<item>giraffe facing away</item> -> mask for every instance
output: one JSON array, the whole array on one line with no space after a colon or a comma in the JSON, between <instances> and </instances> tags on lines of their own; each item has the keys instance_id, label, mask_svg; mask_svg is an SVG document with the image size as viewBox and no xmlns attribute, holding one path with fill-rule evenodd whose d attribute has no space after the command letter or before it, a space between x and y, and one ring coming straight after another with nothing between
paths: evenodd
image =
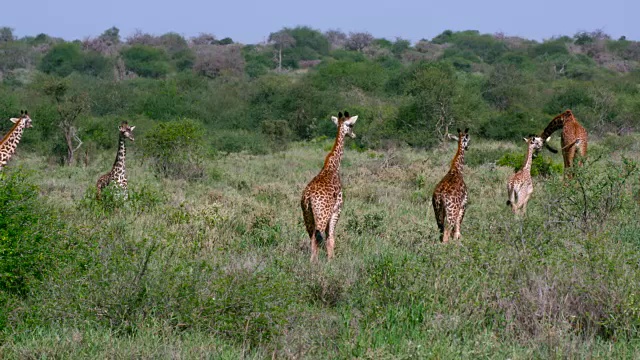
<instances>
[{"instance_id":1,"label":"giraffe facing away","mask_svg":"<svg viewBox=\"0 0 640 360\"><path fill-rule=\"evenodd\" d=\"M455 241L460 238L460 229L464 216L468 199L468 193L466 185L463 179L464 152L468 149L470 139L468 128L463 132L458 128L458 137L449 135L450 138L458 141L458 149L451 163L450 170L436 186L433 193L432 199L432 203L438 227L441 234L441 241L446 244L452 235Z\"/></svg>"},{"instance_id":2,"label":"giraffe facing away","mask_svg":"<svg viewBox=\"0 0 640 360\"><path fill-rule=\"evenodd\" d=\"M349 113L345 111L344 115L340 112L337 117L332 116L332 120L338 128L337 135L332 149L326 157L322 170L304 189L301 200L301 206L305 224L311 243L311 261L316 262L318 258L318 246L323 240L323 233L327 236L326 243L327 256L330 260L334 256L335 236L335 230L343 204L342 186L339 173L341 161L343 155L345 136L355 137L353 127L359 116L350 117Z\"/></svg>"},{"instance_id":3,"label":"giraffe facing away","mask_svg":"<svg viewBox=\"0 0 640 360\"><path fill-rule=\"evenodd\" d=\"M528 138L524 138L524 140L528 145L524 166L517 172L510 177L507 184L507 190L508 196L507 205L511 205L513 213L517 215L526 213L526 207L530 197L533 192L533 184L531 176L531 169L533 154L544 146L544 139L533 135Z\"/></svg>"},{"instance_id":4,"label":"giraffe facing away","mask_svg":"<svg viewBox=\"0 0 640 360\"><path fill-rule=\"evenodd\" d=\"M548 144L549 137L558 129L562 129L561 138L562 153L564 162L564 168L566 169L572 166L576 151L583 158L587 155L588 136L584 127L578 123L571 110L567 110L552 119L540 136L543 139L545 139L545 147L554 153L559 152ZM580 160L578 165L582 165L582 160Z\"/></svg>"},{"instance_id":5,"label":"giraffe facing away","mask_svg":"<svg viewBox=\"0 0 640 360\"><path fill-rule=\"evenodd\" d=\"M12 118L9 120L15 124L12 127L4 136L0 142L0 171L4 167L14 154L21 139L24 129L32 127L32 121L28 114L26 110L21 112L19 118Z\"/></svg>"},{"instance_id":6,"label":"giraffe facing away","mask_svg":"<svg viewBox=\"0 0 640 360\"><path fill-rule=\"evenodd\" d=\"M96 185L97 187L97 198L100 199L102 189L109 185L111 181L115 182L117 186L121 188L124 193L124 198L127 199L127 183L126 168L125 163L126 157L125 138L134 141L133 132L135 126L129 126L127 122L123 121L119 127L119 143L116 158L113 166L110 171L99 178Z\"/></svg>"}]
</instances>

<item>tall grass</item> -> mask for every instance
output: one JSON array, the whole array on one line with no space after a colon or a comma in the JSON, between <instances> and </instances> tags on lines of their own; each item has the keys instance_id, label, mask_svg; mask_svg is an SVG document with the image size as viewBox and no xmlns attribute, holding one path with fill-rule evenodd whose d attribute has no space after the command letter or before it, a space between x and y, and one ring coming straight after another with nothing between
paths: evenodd
<instances>
[{"instance_id":1,"label":"tall grass","mask_svg":"<svg viewBox=\"0 0 640 360\"><path fill-rule=\"evenodd\" d=\"M504 143L475 141L470 151L490 155L473 157L464 174L471 196L459 243L440 245L430 201L432 189L447 170L455 145L424 152L401 149L378 151L346 151L342 165L345 205L337 229L336 260L310 264L308 242L298 204L302 188L321 168L329 142L300 143L282 152L266 155L230 154L203 161L205 176L191 180L158 177L151 164L144 162L134 144L128 150L129 201L107 196L99 203L92 194L95 181L113 156L105 153L84 167L56 167L38 157L20 153L7 172L24 174L21 183L36 185L38 204L15 211L36 211L44 225L55 214L66 230L57 236L67 256L30 282L26 292L2 294L2 353L8 357L103 358L117 357L166 358L463 358L638 357L640 317L640 237L638 193L637 148L614 151L604 144L594 146L594 158L568 180L558 173L537 179L526 217L517 220L506 205L506 180L513 169L495 164L502 151L516 151L520 148Z\"/></svg>"}]
</instances>

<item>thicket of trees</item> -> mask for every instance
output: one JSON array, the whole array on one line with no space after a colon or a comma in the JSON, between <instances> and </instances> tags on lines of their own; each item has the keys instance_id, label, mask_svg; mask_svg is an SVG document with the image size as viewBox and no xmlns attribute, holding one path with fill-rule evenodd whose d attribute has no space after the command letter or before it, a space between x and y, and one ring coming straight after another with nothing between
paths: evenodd
<instances>
[{"instance_id":1,"label":"thicket of trees","mask_svg":"<svg viewBox=\"0 0 640 360\"><path fill-rule=\"evenodd\" d=\"M76 150L88 157L97 149L115 146L110 134L120 119L139 124L142 136L157 122L192 120L202 125L207 133L204 140L209 150L265 152L281 149L286 142L334 134L329 116L344 108L361 117L356 147L404 146L430 147L443 140L450 127L470 127L476 136L517 141L521 135L539 131L552 116L570 107L592 133L627 132L638 128L640 116L640 43L622 38L616 40L599 30L554 38L541 42L499 34L482 34L477 31L448 31L413 44L404 39L377 39L368 33L323 32L303 26L271 32L267 43L246 45L205 33L189 39L173 32L158 36L138 31L124 40L115 26L99 36L69 42L43 34L16 38L11 28L0 28L0 117L9 118L22 108L30 109L35 125L23 146L58 157L61 163L73 164ZM3 133L9 124L0 124Z\"/></svg>"}]
</instances>

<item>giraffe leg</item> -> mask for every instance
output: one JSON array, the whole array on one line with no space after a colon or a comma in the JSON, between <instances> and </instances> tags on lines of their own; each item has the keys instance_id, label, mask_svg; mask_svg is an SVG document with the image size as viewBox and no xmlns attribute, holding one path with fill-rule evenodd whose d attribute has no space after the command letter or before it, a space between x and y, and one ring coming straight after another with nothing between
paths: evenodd
<instances>
[{"instance_id":1,"label":"giraffe leg","mask_svg":"<svg viewBox=\"0 0 640 360\"><path fill-rule=\"evenodd\" d=\"M457 217L454 228L454 240L459 240L461 236L461 225L464 214L463 210L461 210L460 215Z\"/></svg>"},{"instance_id":2,"label":"giraffe leg","mask_svg":"<svg viewBox=\"0 0 640 360\"><path fill-rule=\"evenodd\" d=\"M327 232L328 234L326 246L327 250L327 255L328 259L332 259L334 255L335 237L335 230L341 211L343 201L342 198L342 192L339 192L331 217L328 224L328 228Z\"/></svg>"},{"instance_id":3,"label":"giraffe leg","mask_svg":"<svg viewBox=\"0 0 640 360\"><path fill-rule=\"evenodd\" d=\"M442 235L442 243L448 243L450 235L450 231L451 233L449 226L445 226L444 231Z\"/></svg>"},{"instance_id":4,"label":"giraffe leg","mask_svg":"<svg viewBox=\"0 0 640 360\"><path fill-rule=\"evenodd\" d=\"M310 237L311 245L311 257L310 261L314 263L318 262L318 243L316 237L316 235L317 231L312 231L311 238Z\"/></svg>"}]
</instances>

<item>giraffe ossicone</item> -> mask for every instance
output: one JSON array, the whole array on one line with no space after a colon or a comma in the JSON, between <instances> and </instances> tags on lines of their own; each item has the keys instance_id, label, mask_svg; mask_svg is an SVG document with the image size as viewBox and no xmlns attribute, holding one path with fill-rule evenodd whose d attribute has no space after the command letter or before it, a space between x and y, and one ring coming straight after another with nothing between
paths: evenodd
<instances>
[{"instance_id":1,"label":"giraffe ossicone","mask_svg":"<svg viewBox=\"0 0 640 360\"><path fill-rule=\"evenodd\" d=\"M323 232L326 237L325 244L329 260L334 256L335 236L335 230L343 204L342 186L339 173L340 165L344 150L344 141L346 136L356 138L353 127L357 120L358 116L351 116L345 110L345 113L339 112L337 117L332 115L332 120L337 127L337 135L333 147L325 159L324 166L318 175L314 177L304 190L301 199L301 205L305 226L311 242L311 261L316 262L318 258L318 246L323 240Z\"/></svg>"}]
</instances>

